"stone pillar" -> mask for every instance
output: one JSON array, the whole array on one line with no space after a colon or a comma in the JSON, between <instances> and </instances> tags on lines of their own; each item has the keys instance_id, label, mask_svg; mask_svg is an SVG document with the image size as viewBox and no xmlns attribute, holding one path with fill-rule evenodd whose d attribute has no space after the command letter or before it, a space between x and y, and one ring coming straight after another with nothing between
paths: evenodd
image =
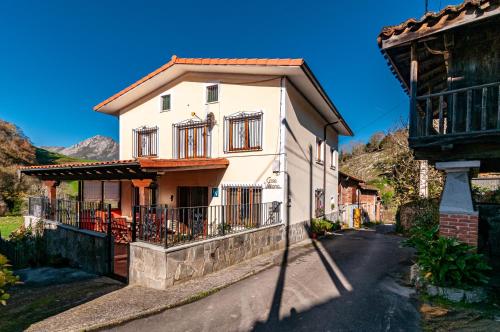
<instances>
[{"instance_id":1,"label":"stone pillar","mask_svg":"<svg viewBox=\"0 0 500 332\"><path fill-rule=\"evenodd\" d=\"M446 172L445 186L442 194L440 206L440 235L447 237L455 237L461 241L473 246L477 246L478 242L478 212L474 210L473 205L469 174L471 168L479 168L481 161L460 161L456 162L442 162L436 163L436 168Z\"/></svg>"},{"instance_id":2,"label":"stone pillar","mask_svg":"<svg viewBox=\"0 0 500 332\"><path fill-rule=\"evenodd\" d=\"M428 198L428 161L426 160L420 160L419 163L420 167L419 188L419 193L420 197L424 198Z\"/></svg>"},{"instance_id":3,"label":"stone pillar","mask_svg":"<svg viewBox=\"0 0 500 332\"><path fill-rule=\"evenodd\" d=\"M132 183L134 187L138 187L139 191L139 204L142 205L148 205L149 203L149 198L146 194L146 188L147 188L151 185L152 181L151 179L140 179L142 180L136 179L132 179Z\"/></svg>"}]
</instances>

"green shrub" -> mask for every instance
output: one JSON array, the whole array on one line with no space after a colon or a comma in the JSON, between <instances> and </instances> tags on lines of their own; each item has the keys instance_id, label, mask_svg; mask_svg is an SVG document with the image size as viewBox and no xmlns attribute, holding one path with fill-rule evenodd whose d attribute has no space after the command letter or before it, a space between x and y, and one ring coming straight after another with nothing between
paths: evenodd
<instances>
[{"instance_id":1,"label":"green shrub","mask_svg":"<svg viewBox=\"0 0 500 332\"><path fill-rule=\"evenodd\" d=\"M324 219L313 219L311 222L311 232L314 233L319 234L323 234L328 231L328 232L332 230L334 226L332 225L334 224L329 221Z\"/></svg>"},{"instance_id":2,"label":"green shrub","mask_svg":"<svg viewBox=\"0 0 500 332\"><path fill-rule=\"evenodd\" d=\"M14 276L10 268L12 267L8 263L8 261L6 257L0 254L0 304L5 305L8 303L6 301L11 297L6 291L9 287L18 283L19 283L19 276Z\"/></svg>"},{"instance_id":3,"label":"green shrub","mask_svg":"<svg viewBox=\"0 0 500 332\"><path fill-rule=\"evenodd\" d=\"M484 256L475 252L474 248L453 238L440 237L438 234L439 226L428 229L424 223L423 225L412 229L412 234L405 244L415 247L417 251L417 263L425 280L437 286L464 288L471 286L487 283L488 279L486 275L487 271L491 270L486 261Z\"/></svg>"}]
</instances>

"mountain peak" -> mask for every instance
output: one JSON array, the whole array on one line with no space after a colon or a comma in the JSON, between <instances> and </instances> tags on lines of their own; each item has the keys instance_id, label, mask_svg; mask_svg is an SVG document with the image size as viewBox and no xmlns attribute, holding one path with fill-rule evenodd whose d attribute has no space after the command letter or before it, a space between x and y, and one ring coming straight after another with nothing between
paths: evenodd
<instances>
[{"instance_id":1,"label":"mountain peak","mask_svg":"<svg viewBox=\"0 0 500 332\"><path fill-rule=\"evenodd\" d=\"M99 135L94 136L86 139L69 147L44 147L45 149L69 156L83 159L103 161L114 160L119 159L119 146L117 142L110 137Z\"/></svg>"}]
</instances>

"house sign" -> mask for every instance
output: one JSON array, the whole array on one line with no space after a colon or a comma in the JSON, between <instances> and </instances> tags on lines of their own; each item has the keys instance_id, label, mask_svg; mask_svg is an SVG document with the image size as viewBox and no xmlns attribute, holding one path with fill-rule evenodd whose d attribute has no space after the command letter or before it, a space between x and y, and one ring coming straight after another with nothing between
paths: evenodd
<instances>
[{"instance_id":1,"label":"house sign","mask_svg":"<svg viewBox=\"0 0 500 332\"><path fill-rule=\"evenodd\" d=\"M281 187L279 184L277 179L272 177L268 177L265 181L265 188L268 189L281 189Z\"/></svg>"}]
</instances>

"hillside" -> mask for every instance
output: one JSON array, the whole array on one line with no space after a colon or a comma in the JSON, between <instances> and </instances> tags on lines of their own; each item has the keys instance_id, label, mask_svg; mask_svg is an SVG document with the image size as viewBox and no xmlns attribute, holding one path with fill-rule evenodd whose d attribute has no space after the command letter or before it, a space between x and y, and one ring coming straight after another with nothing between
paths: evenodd
<instances>
[{"instance_id":1,"label":"hillside","mask_svg":"<svg viewBox=\"0 0 500 332\"><path fill-rule=\"evenodd\" d=\"M119 158L119 144L111 138L105 136L97 135L69 147L48 146L46 147L41 147L46 150L54 153L71 157L89 160L96 160L100 161L115 160Z\"/></svg>"},{"instance_id":2,"label":"hillside","mask_svg":"<svg viewBox=\"0 0 500 332\"><path fill-rule=\"evenodd\" d=\"M341 153L340 166L341 171L363 179L369 183L376 186L380 191L383 205L388 208L395 208L402 204L419 198L419 194L418 190L419 186L419 162L414 159L411 151L408 145L408 132L404 127L393 131L387 134L375 133L367 144L359 143L351 147L350 151ZM432 167L429 167L429 179L428 183L430 196L435 197L441 192L442 184L441 174Z\"/></svg>"},{"instance_id":3,"label":"hillside","mask_svg":"<svg viewBox=\"0 0 500 332\"><path fill-rule=\"evenodd\" d=\"M58 164L72 162L84 161L83 159L66 156L62 154L35 147L21 129L15 125L6 121L0 120L0 216L8 212L15 214L20 214L23 208L24 198L30 194L40 194L40 182L35 178L24 176L19 179L17 173L18 166L23 166L43 164Z\"/></svg>"}]
</instances>

